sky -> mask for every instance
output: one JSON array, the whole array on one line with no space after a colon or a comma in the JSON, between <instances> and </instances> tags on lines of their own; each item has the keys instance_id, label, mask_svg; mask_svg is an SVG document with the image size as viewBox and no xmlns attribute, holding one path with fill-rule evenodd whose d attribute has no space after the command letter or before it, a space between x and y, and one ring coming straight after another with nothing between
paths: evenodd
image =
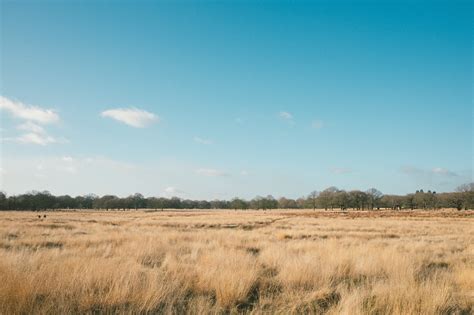
<instances>
[{"instance_id":1,"label":"sky","mask_svg":"<svg viewBox=\"0 0 474 315\"><path fill-rule=\"evenodd\" d=\"M258 195L295 198L333 186L348 190L376 188L386 194L404 194L418 190L453 191L458 185L473 181L473 158L472 3L468 1L199 1L0 1L0 189L11 195L33 190L47 190L54 194L81 195L91 193L124 196L139 192L145 195L199 199L253 198Z\"/></svg>"}]
</instances>

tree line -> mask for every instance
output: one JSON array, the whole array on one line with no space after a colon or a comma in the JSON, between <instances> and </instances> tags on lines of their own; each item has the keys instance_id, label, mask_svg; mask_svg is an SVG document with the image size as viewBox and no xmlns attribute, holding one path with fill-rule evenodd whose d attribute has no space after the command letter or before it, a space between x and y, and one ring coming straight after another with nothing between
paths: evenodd
<instances>
[{"instance_id":1,"label":"tree line","mask_svg":"<svg viewBox=\"0 0 474 315\"><path fill-rule=\"evenodd\" d=\"M335 187L330 187L320 192L314 191L304 197L293 199L283 197L276 200L271 194L265 197L258 196L250 200L235 198L231 200L192 200L175 197L170 198L158 197L146 197L138 193L122 198L112 195L97 196L92 194L83 196L72 197L68 195L55 196L47 191L32 191L24 194L8 196L0 191L0 210L43 210L66 209L96 209L113 210L154 209L158 210L169 209L300 209L351 210L366 210L389 209L395 210L408 209L429 209L452 208L460 210L474 209L474 183L469 183L458 187L455 192L443 193L421 189L407 195L384 195L379 190L372 188L366 191L355 190L349 191L342 190Z\"/></svg>"}]
</instances>

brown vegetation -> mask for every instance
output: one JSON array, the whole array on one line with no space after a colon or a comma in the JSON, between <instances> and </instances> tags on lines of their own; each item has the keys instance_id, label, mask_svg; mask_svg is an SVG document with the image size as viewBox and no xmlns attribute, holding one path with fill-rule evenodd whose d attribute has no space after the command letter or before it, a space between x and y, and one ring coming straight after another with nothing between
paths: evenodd
<instances>
[{"instance_id":1,"label":"brown vegetation","mask_svg":"<svg viewBox=\"0 0 474 315\"><path fill-rule=\"evenodd\" d=\"M474 308L474 211L362 212L289 211L210 211L52 212L40 219L34 212L0 212L0 314L67 313L256 313L395 314L471 314Z\"/></svg>"}]
</instances>

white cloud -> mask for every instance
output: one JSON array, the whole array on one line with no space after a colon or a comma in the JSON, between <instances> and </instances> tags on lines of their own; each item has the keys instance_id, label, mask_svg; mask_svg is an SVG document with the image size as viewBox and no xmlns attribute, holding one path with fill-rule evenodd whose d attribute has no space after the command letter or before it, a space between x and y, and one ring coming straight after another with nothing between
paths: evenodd
<instances>
[{"instance_id":1,"label":"white cloud","mask_svg":"<svg viewBox=\"0 0 474 315\"><path fill-rule=\"evenodd\" d=\"M178 190L174 187L168 187L165 189L165 193L176 193Z\"/></svg>"},{"instance_id":2,"label":"white cloud","mask_svg":"<svg viewBox=\"0 0 474 315\"><path fill-rule=\"evenodd\" d=\"M320 120L315 120L311 123L311 127L314 129L319 129L323 128L324 125L322 121Z\"/></svg>"},{"instance_id":3,"label":"white cloud","mask_svg":"<svg viewBox=\"0 0 474 315\"><path fill-rule=\"evenodd\" d=\"M208 145L212 144L213 142L213 141L209 139L205 139L198 137L194 137L194 141L201 144Z\"/></svg>"},{"instance_id":4,"label":"white cloud","mask_svg":"<svg viewBox=\"0 0 474 315\"><path fill-rule=\"evenodd\" d=\"M59 116L54 110L50 109L45 109L38 106L30 105L25 104L18 101L14 101L7 98L3 96L0 96L0 108L9 112L15 117L29 121L33 121L42 124L47 124L54 123L59 121Z\"/></svg>"},{"instance_id":5,"label":"white cloud","mask_svg":"<svg viewBox=\"0 0 474 315\"><path fill-rule=\"evenodd\" d=\"M44 128L41 126L30 121L28 121L24 123L17 126L17 129L21 130L26 131L32 132L38 134L44 134L46 133Z\"/></svg>"},{"instance_id":6,"label":"white cloud","mask_svg":"<svg viewBox=\"0 0 474 315\"><path fill-rule=\"evenodd\" d=\"M249 175L248 171L244 170L243 170L239 173L243 176L248 176Z\"/></svg>"},{"instance_id":7,"label":"white cloud","mask_svg":"<svg viewBox=\"0 0 474 315\"><path fill-rule=\"evenodd\" d=\"M440 176L450 177L454 177L458 176L458 174L450 170L440 167L436 167L430 170L418 168L410 166L405 166L401 168L401 172L405 174L410 175L422 177L427 177L435 175Z\"/></svg>"},{"instance_id":8,"label":"white cloud","mask_svg":"<svg viewBox=\"0 0 474 315\"><path fill-rule=\"evenodd\" d=\"M433 173L437 175L450 176L457 176L457 174L447 169L439 167L438 167L431 169L432 173Z\"/></svg>"},{"instance_id":9,"label":"white cloud","mask_svg":"<svg viewBox=\"0 0 474 315\"><path fill-rule=\"evenodd\" d=\"M185 194L185 192L175 187L171 186L166 188L165 188L164 192L164 196L171 197L180 196Z\"/></svg>"},{"instance_id":10,"label":"white cloud","mask_svg":"<svg viewBox=\"0 0 474 315\"><path fill-rule=\"evenodd\" d=\"M51 136L46 133L42 133L28 132L30 133L25 133L16 137L6 137L0 139L3 142L13 142L21 144L31 144L45 146L50 144L59 143L68 143L68 140L64 138L56 138Z\"/></svg>"},{"instance_id":11,"label":"white cloud","mask_svg":"<svg viewBox=\"0 0 474 315\"><path fill-rule=\"evenodd\" d=\"M48 134L42 125L54 123L59 121L59 116L53 109L45 109L38 106L29 105L0 96L0 109L10 112L14 117L25 120L24 123L17 125L17 129L26 132L16 137L3 138L2 141L8 141L26 144L32 144L44 146L48 144L68 141L64 139L59 140L49 135Z\"/></svg>"},{"instance_id":12,"label":"white cloud","mask_svg":"<svg viewBox=\"0 0 474 315\"><path fill-rule=\"evenodd\" d=\"M331 171L332 173L337 174L347 174L352 172L353 171L349 168L332 168Z\"/></svg>"},{"instance_id":13,"label":"white cloud","mask_svg":"<svg viewBox=\"0 0 474 315\"><path fill-rule=\"evenodd\" d=\"M224 176L228 176L230 175L226 173L215 169L213 169L201 168L196 170L196 173L199 175L211 177L219 177Z\"/></svg>"},{"instance_id":14,"label":"white cloud","mask_svg":"<svg viewBox=\"0 0 474 315\"><path fill-rule=\"evenodd\" d=\"M153 113L143 110L135 108L117 108L115 109L110 109L102 112L101 115L103 117L108 117L136 128L142 128L146 127L155 122L159 121L159 117Z\"/></svg>"},{"instance_id":15,"label":"white cloud","mask_svg":"<svg viewBox=\"0 0 474 315\"><path fill-rule=\"evenodd\" d=\"M279 113L279 117L285 120L289 121L293 120L293 115L291 113L284 111L280 111Z\"/></svg>"},{"instance_id":16,"label":"white cloud","mask_svg":"<svg viewBox=\"0 0 474 315\"><path fill-rule=\"evenodd\" d=\"M66 162L72 162L74 159L70 156L63 156L61 159Z\"/></svg>"},{"instance_id":17,"label":"white cloud","mask_svg":"<svg viewBox=\"0 0 474 315\"><path fill-rule=\"evenodd\" d=\"M58 142L56 139L48 135L44 134L40 134L31 132L32 133L27 133L20 136L16 138L11 139L16 142L26 144L30 144L45 145Z\"/></svg>"},{"instance_id":18,"label":"white cloud","mask_svg":"<svg viewBox=\"0 0 474 315\"><path fill-rule=\"evenodd\" d=\"M464 182L472 181L472 175L471 171L464 171L460 170L459 173L452 170L441 167L423 168L407 165L400 168L400 172L406 175L415 186L414 188L418 189L421 188L441 190L452 190Z\"/></svg>"}]
</instances>

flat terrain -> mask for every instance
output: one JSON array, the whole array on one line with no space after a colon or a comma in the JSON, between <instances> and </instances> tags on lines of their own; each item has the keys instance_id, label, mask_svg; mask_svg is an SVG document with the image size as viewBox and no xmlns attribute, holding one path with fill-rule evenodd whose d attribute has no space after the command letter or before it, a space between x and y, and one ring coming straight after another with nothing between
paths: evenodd
<instances>
[{"instance_id":1,"label":"flat terrain","mask_svg":"<svg viewBox=\"0 0 474 315\"><path fill-rule=\"evenodd\" d=\"M474 211L411 211L337 212L290 210L284 211L138 211L126 212L96 211L26 212L0 212L0 314L67 313L172 313L180 314L235 313L397 314L472 314L474 299Z\"/></svg>"}]
</instances>

